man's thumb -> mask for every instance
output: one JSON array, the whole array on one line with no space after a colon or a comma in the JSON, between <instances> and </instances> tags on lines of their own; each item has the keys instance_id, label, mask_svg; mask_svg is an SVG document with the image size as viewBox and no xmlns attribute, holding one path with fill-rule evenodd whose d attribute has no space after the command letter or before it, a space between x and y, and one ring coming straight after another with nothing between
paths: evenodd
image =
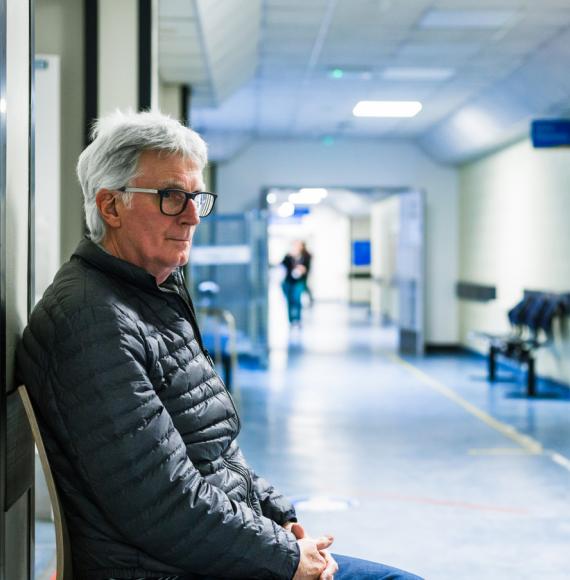
<instances>
[{"instance_id":1,"label":"man's thumb","mask_svg":"<svg viewBox=\"0 0 570 580\"><path fill-rule=\"evenodd\" d=\"M291 527L291 531L296 538L297 540L305 538L306 535L303 526L297 523L293 523Z\"/></svg>"},{"instance_id":2,"label":"man's thumb","mask_svg":"<svg viewBox=\"0 0 570 580\"><path fill-rule=\"evenodd\" d=\"M317 539L316 541L316 545L318 550L322 550L326 549L331 546L334 540L333 536L327 535L326 536L322 536Z\"/></svg>"}]
</instances>

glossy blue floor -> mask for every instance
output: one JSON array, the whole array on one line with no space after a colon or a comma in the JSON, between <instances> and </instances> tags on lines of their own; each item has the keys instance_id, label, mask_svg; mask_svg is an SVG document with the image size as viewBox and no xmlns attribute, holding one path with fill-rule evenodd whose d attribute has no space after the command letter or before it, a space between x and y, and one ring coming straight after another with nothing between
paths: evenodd
<instances>
[{"instance_id":1,"label":"glossy blue floor","mask_svg":"<svg viewBox=\"0 0 570 580\"><path fill-rule=\"evenodd\" d=\"M319 303L306 313L302 329L287 330L282 311L273 305L270 366L268 371L241 369L235 395L244 423L239 440L249 461L256 470L297 501L300 520L311 533L331 532L335 537L334 551L389 563L432 579L540 579L562 580L570 577L570 390L539 382L539 391L549 395L535 400L524 399L524 383L511 381L490 386L484 381L485 359L471 355L433 356L403 360L396 353L395 331L370 324L366 309Z\"/></svg>"},{"instance_id":2,"label":"glossy blue floor","mask_svg":"<svg viewBox=\"0 0 570 580\"><path fill-rule=\"evenodd\" d=\"M524 393L524 382L498 383L491 388L484 380L485 360L474 356L433 356L404 360L396 355L394 331L370 325L365 309L320 304L307 313L302 330L294 329L286 342L282 331L274 331L270 371L242 373L238 396L244 424L240 442L253 466L293 498L314 497L317 501L299 504L299 518L312 533L333 532L336 551L400 566L432 579L561 579L570 577L570 399L566 388L556 397L532 400L517 396ZM539 384L539 389L553 390L551 385Z\"/></svg>"},{"instance_id":3,"label":"glossy blue floor","mask_svg":"<svg viewBox=\"0 0 570 580\"><path fill-rule=\"evenodd\" d=\"M56 565L55 533L53 524L48 521L37 520L35 526L35 571L34 580L49 580L55 571Z\"/></svg>"}]
</instances>

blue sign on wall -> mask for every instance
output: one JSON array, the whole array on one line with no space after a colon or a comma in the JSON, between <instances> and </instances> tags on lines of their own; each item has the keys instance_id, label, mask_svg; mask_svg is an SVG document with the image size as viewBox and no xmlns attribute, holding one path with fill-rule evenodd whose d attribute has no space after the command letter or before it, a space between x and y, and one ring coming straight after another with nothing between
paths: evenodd
<instances>
[{"instance_id":1,"label":"blue sign on wall","mask_svg":"<svg viewBox=\"0 0 570 580\"><path fill-rule=\"evenodd\" d=\"M543 148L565 146L570 145L570 119L544 119L531 121L531 137L534 148Z\"/></svg>"},{"instance_id":2,"label":"blue sign on wall","mask_svg":"<svg viewBox=\"0 0 570 580\"><path fill-rule=\"evenodd\" d=\"M295 206L293 217L302 217L309 214L310 213L310 209L309 207L299 206Z\"/></svg>"},{"instance_id":3,"label":"blue sign on wall","mask_svg":"<svg viewBox=\"0 0 570 580\"><path fill-rule=\"evenodd\" d=\"M369 266L371 263L371 245L369 240L357 240L353 242L353 266Z\"/></svg>"}]
</instances>

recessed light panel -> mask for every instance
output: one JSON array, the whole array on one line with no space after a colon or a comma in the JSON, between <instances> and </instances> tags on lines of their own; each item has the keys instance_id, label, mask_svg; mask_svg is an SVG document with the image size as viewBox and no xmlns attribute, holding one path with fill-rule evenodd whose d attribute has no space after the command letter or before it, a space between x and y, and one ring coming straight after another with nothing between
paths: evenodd
<instances>
[{"instance_id":1,"label":"recessed light panel","mask_svg":"<svg viewBox=\"0 0 570 580\"><path fill-rule=\"evenodd\" d=\"M382 79L393 81L441 81L449 79L455 74L455 70L452 68L429 68L407 67L387 67L382 74Z\"/></svg>"},{"instance_id":2,"label":"recessed light panel","mask_svg":"<svg viewBox=\"0 0 570 580\"><path fill-rule=\"evenodd\" d=\"M425 62L427 58L429 62L438 62L453 63L475 55L483 48L483 44L480 42L463 41L459 42L439 42L438 41L429 43L423 42L410 42L403 44L401 48L397 51L397 57L405 59L422 59L421 62ZM435 57L439 60L434 61Z\"/></svg>"},{"instance_id":3,"label":"recessed light panel","mask_svg":"<svg viewBox=\"0 0 570 580\"><path fill-rule=\"evenodd\" d=\"M413 117L419 113L422 108L422 104L417 101L361 101L353 108L353 115L357 117L373 117L396 118L408 118Z\"/></svg>"},{"instance_id":4,"label":"recessed light panel","mask_svg":"<svg viewBox=\"0 0 570 580\"><path fill-rule=\"evenodd\" d=\"M442 10L434 9L426 12L419 23L419 28L501 28L510 24L514 19L517 13L515 10Z\"/></svg>"},{"instance_id":5,"label":"recessed light panel","mask_svg":"<svg viewBox=\"0 0 570 580\"><path fill-rule=\"evenodd\" d=\"M328 193L326 189L322 188L302 188L298 192L290 194L288 201L296 205L308 205L317 204L321 202L325 197L326 199Z\"/></svg>"}]
</instances>

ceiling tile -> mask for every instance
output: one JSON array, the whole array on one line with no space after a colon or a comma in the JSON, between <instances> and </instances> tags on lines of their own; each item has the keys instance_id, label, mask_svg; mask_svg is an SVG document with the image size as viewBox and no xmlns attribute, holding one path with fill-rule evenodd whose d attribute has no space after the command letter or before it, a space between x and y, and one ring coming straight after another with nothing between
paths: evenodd
<instances>
[{"instance_id":1,"label":"ceiling tile","mask_svg":"<svg viewBox=\"0 0 570 580\"><path fill-rule=\"evenodd\" d=\"M466 58L473 56L482 49L483 44L475 42L440 42L435 40L432 42L408 42L399 48L396 56L407 57L411 57L437 59L441 57L445 58L448 57L453 59Z\"/></svg>"},{"instance_id":2,"label":"ceiling tile","mask_svg":"<svg viewBox=\"0 0 570 580\"><path fill-rule=\"evenodd\" d=\"M488 9L432 9L427 11L422 17L418 23L419 28L442 29L446 29L455 28L459 29L488 28L495 29L510 26L518 15L518 10L514 9Z\"/></svg>"}]
</instances>

